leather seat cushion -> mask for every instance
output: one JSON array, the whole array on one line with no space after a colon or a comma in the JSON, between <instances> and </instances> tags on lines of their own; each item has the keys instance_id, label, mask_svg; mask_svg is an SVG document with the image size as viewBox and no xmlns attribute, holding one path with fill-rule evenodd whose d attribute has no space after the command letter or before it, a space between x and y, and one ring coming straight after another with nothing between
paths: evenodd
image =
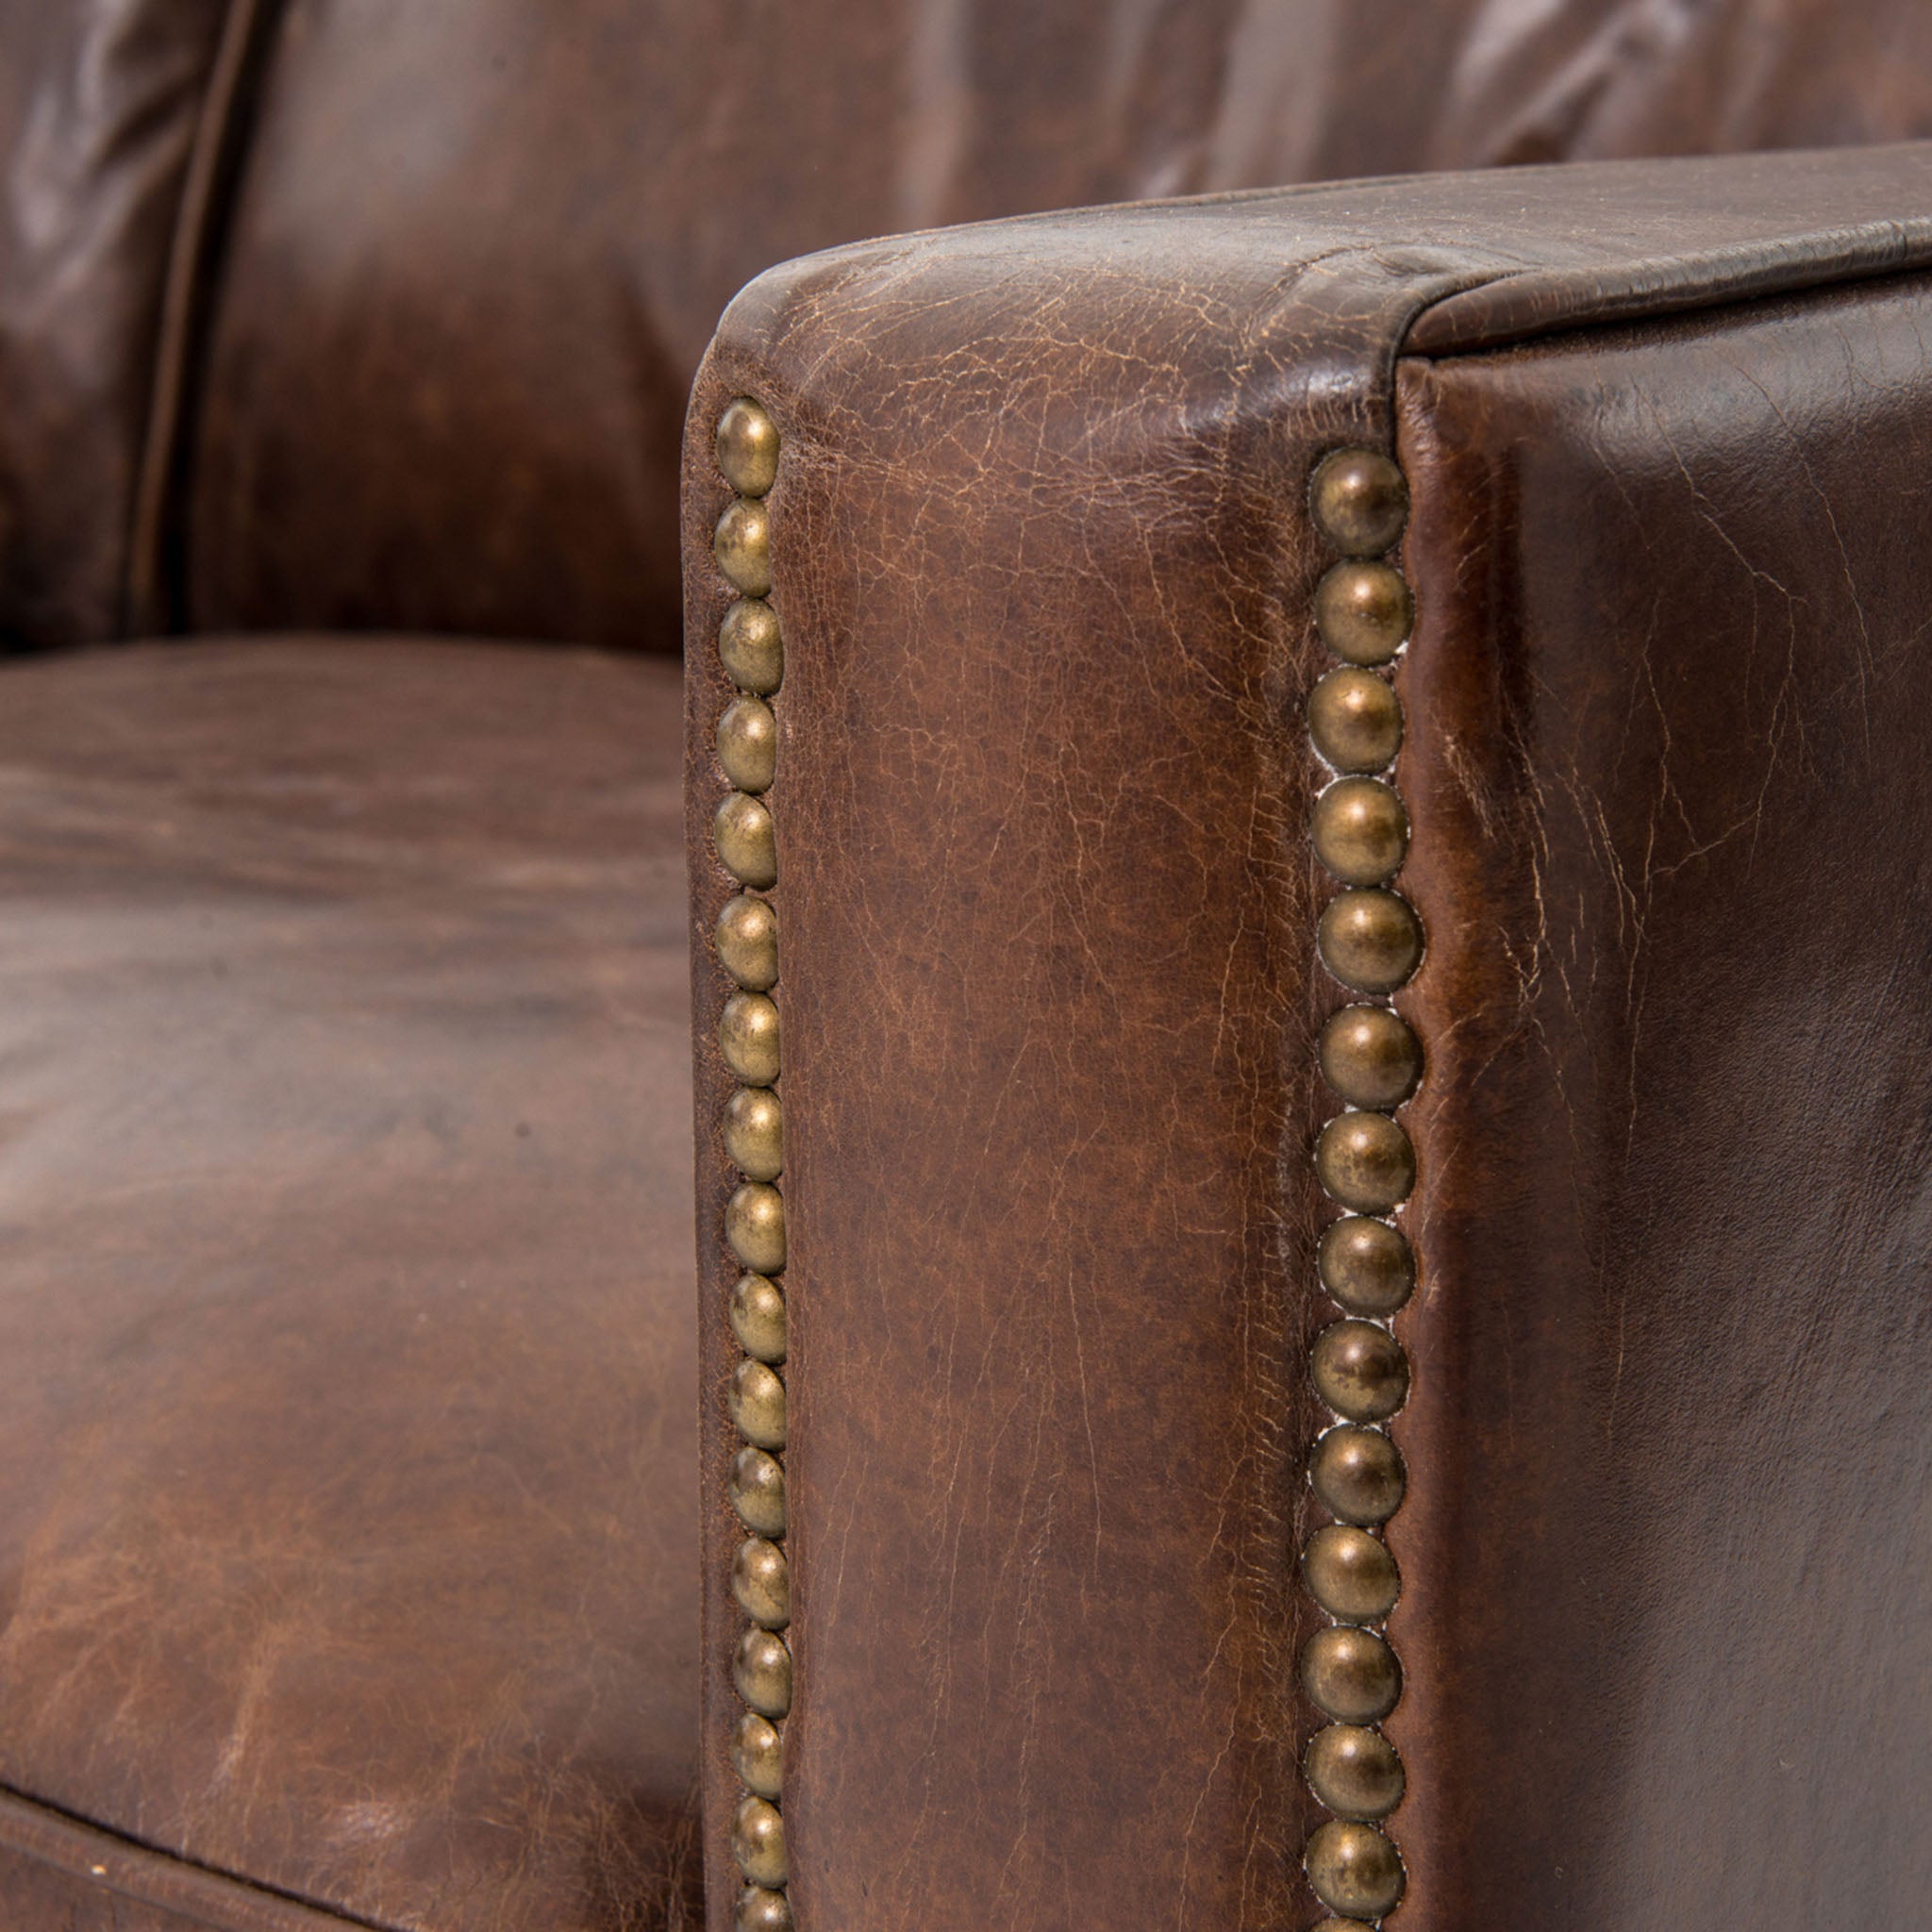
<instances>
[{"instance_id":1,"label":"leather seat cushion","mask_svg":"<svg viewBox=\"0 0 1932 1932\"><path fill-rule=\"evenodd\" d=\"M0 1783L31 1805L0 1807L0 1871L38 1856L8 1820L58 1813L168 1857L121 1859L120 1873L193 1862L196 1924L281 1925L291 1899L378 1926L456 1932L611 1932L695 1923L697 1563L688 1008L676 666L545 647L291 638L144 645L0 666ZM125 1924L130 1879L97 1916L65 1903L13 1932Z\"/></svg>"}]
</instances>

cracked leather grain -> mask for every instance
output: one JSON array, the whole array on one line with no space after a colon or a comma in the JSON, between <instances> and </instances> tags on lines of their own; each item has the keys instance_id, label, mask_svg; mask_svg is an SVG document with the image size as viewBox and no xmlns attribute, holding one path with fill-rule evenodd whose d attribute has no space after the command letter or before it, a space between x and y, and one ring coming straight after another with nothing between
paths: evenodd
<instances>
[{"instance_id":1,"label":"cracked leather grain","mask_svg":"<svg viewBox=\"0 0 1932 1932\"><path fill-rule=\"evenodd\" d=\"M0 888L8 908L0 1048L8 1074L0 1168L0 1348L12 1390L0 1420L0 1785L160 1853L393 1932L657 1932L695 1923L696 1608L687 1024L675 666L578 653L427 642L245 639L66 654L0 669ZM73 1919L0 1915L23 1931L119 1924L108 1891ZM186 1882L148 1901L192 1916L207 1901ZM276 1932L284 1920L249 1914L239 1885L234 1925ZM25 1842L0 1806L0 1844Z\"/></svg>"},{"instance_id":2,"label":"cracked leather grain","mask_svg":"<svg viewBox=\"0 0 1932 1932\"><path fill-rule=\"evenodd\" d=\"M1578 0L1533 8L1519 0L747 0L723 13L669 0L288 0L214 299L205 410L192 447L180 607L192 627L412 627L676 649L675 448L690 384L716 317L737 289L774 261L871 236L1045 208L1336 177L1594 156L1864 143L1932 134L1932 15L1915 0L1847 8L1836 0Z\"/></svg>"},{"instance_id":3,"label":"cracked leather grain","mask_svg":"<svg viewBox=\"0 0 1932 1932\"><path fill-rule=\"evenodd\" d=\"M1524 327L1645 302L1652 387L1566 383L1557 346L1548 400L1518 424L1508 390L1430 442L1436 399L1508 358L1400 363L1402 441L1424 491L1411 574L1441 604L1408 667L1410 745L1400 765L1432 950L1409 1002L1434 1060L1418 1113L1426 1279L1412 1341L1411 1498L1396 1523L1417 1583L1399 1613L1414 1880L1402 1923L1442 1932L1483 1913L1556 1928L1675 1914L1681 1887L1714 1914L1736 1844L1780 1792L1820 1876L1883 1915L1918 1850L1884 1873L1853 1800L1879 1772L1832 1784L1861 1742L1824 1719L1878 1605L1902 1604L1912 1556L1846 1585L1847 1629L1825 1639L1825 1680L1719 1743L1703 1712L1735 1719L1819 1647L1778 1550L1782 1445L1803 1446L1815 1513L1857 1500L1909 1537L1911 1187L1871 1181L1887 1211L1833 1269L1888 1257L1881 1337L1780 1253L1733 1203L1782 1194L1779 1161L1812 1178L1821 1232L1868 1141L1824 1123L1827 1078L1877 1026L1870 1000L1896 976L1917 902L1894 899L1889 922L1854 941L1829 866L1807 867L1820 929L1761 992L1749 975L1768 941L1737 921L1777 868L1744 866L1728 813L1772 796L1754 732L1850 777L1852 683L1841 552L1818 491L1867 517L1890 675L1910 683L1917 546L1885 544L1882 505L1917 475L1912 283L1881 269L1924 258L1932 184L1925 151L1449 177L992 225L840 251L759 280L733 306L693 397L687 491L704 1332L708 1868L721 1916L730 1866L726 1168L708 924L729 888L708 850L724 491L708 437L735 393L758 396L787 439L772 497L774 599L788 639L774 805L786 1015L792 1643L784 1808L801 1924L1027 1926L1080 1914L1124 1924L1300 1928L1311 1916L1298 1850L1312 1820L1295 1769L1307 1341L1326 1316L1311 1267L1314 1031L1341 991L1314 972L1301 699L1317 670L1304 489L1313 458L1396 433L1397 367L1407 332L1432 304L1536 275ZM1594 1006L1568 1048L1602 1091L1565 1094L1536 1004L1565 974L1627 1018L1633 985L1662 977L1722 1057L1721 1107L1698 1101L1689 1036L1659 1035L1641 1103L1599 1068ZM1641 1567L1735 1616L1752 1600L1754 1546L1790 1618L1749 1644L1674 1605L1606 1634L1597 1603L1651 1610ZM1652 964L1621 883L1666 827L1691 910ZM1525 759L1563 793L1569 872L1552 878L1490 787ZM1541 723L1539 650L1609 683L1549 744L1497 724L1488 676ZM1781 599L1726 547L1674 446L1699 436L1748 557L1804 553L1807 575ZM1856 943L1867 998L1767 1097L1788 1035ZM1653 1391L1626 1388L1620 1412L1652 1442L1613 1480L1602 1390L1623 1347L1669 1368ZM1781 309L1741 345L1767 364L1728 373L1719 331L1774 275ZM1501 1025L1526 1084L1513 1111L1460 1041ZM1538 979L1537 888L1581 924ZM1524 608L1524 633L1459 614L1493 576ZM1833 858L1879 897L1907 889L1842 834ZM1685 714L1662 785L1632 736ZM1743 717L1714 711L1751 645L1760 685ZM1860 1378L1880 1374L1885 1425L1849 1422ZM1795 627L1848 653L1813 684ZM1635 652L1615 595L1637 598L1657 653ZM1836 455L1828 486L1777 409ZM1814 1408L1801 1371L1822 1352L1835 1392ZM1808 1548L1846 1561L1854 1529L1819 1527ZM1730 1822L1728 1847L1685 1836L1679 1819ZM1909 1756L1909 1701L1891 1707L1882 1737ZM1633 508L1676 489L1674 534ZM1765 1159L1749 1119L1768 1103L1783 1117ZM1856 1106L1904 1108L1904 1073Z\"/></svg>"}]
</instances>

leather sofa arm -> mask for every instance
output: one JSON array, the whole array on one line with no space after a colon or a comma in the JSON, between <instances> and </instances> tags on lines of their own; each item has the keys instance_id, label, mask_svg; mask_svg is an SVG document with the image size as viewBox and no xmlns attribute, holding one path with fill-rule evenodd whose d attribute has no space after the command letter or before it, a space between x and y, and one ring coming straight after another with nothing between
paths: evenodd
<instances>
[{"instance_id":1,"label":"leather sofa arm","mask_svg":"<svg viewBox=\"0 0 1932 1932\"><path fill-rule=\"evenodd\" d=\"M1932 1872L1913 1793L1932 1773L1923 1458L1927 1338L1923 1202L1932 824L1922 802L1932 383L1918 348L1932 234L1928 149L1426 178L1035 218L836 251L764 275L728 311L692 398L686 486L708 1607L707 1826L713 1924L764 1928L1282 1927L1399 1915L1406 1932L1673 1922L1906 1924Z\"/></svg>"}]
</instances>

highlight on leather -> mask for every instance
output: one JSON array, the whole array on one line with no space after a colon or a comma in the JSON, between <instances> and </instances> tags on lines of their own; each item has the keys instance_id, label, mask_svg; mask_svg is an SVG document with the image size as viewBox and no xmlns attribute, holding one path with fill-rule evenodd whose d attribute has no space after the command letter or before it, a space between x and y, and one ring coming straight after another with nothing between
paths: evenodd
<instances>
[{"instance_id":1,"label":"highlight on leather","mask_svg":"<svg viewBox=\"0 0 1932 1932\"><path fill-rule=\"evenodd\" d=\"M1391 999L1419 966L1424 936L1413 908L1391 889L1407 852L1407 816L1388 774L1402 741L1401 705L1387 675L1413 624L1413 597L1391 558L1407 518L1407 488L1394 462L1377 450L1331 451L1316 467L1309 491L1315 525L1339 557L1315 596L1315 629L1342 669L1328 671L1308 696L1309 737L1329 775L1310 808L1310 849L1341 891L1326 905L1318 928L1317 951L1328 972L1357 999L1330 1015L1318 1046L1318 1072L1346 1109L1327 1122L1314 1149L1318 1178L1347 1217L1328 1224L1317 1247L1317 1271L1342 1315L1317 1337L1309 1364L1316 1391L1336 1418L1312 1447L1308 1474L1315 1501L1333 1520L1315 1528L1301 1555L1308 1592L1332 1622L1310 1640L1301 1659L1304 1689L1327 1723L1307 1740L1302 1768L1314 1796L1330 1813L1304 1848L1304 1870L1322 1906L1346 1923L1378 1922L1401 1901L1407 1872L1383 1822L1403 1799L1407 1776L1398 1753L1378 1727L1401 1699L1401 1667L1383 1628L1400 1591L1399 1571L1379 1532L1403 1502L1405 1468L1384 1425L1407 1396L1409 1363L1390 1324L1415 1284L1414 1259L1395 1217L1415 1185L1414 1149L1396 1116L1423 1077L1423 1048Z\"/></svg>"},{"instance_id":2,"label":"highlight on leather","mask_svg":"<svg viewBox=\"0 0 1932 1932\"><path fill-rule=\"evenodd\" d=\"M717 958L732 989L721 1026L721 1049L739 1082L718 1124L723 1144L740 1177L726 1208L723 1235L741 1274L732 1292L729 1320L741 1353L727 1397L741 1443L729 1497L747 1533L732 1558L729 1588L746 1621L736 1643L731 1678L742 1706L728 1748L742 1793L732 1817L731 1850L745 1882L735 1907L737 1932L792 1932L782 1802L782 1728L794 1694L792 1660L784 1634L791 1614L782 1493L786 1437L783 1153L779 1008L771 994L778 979L775 825L766 794L776 776L777 725L771 705L783 677L777 616L764 600L772 583L766 495L777 478L781 439L770 416L757 402L741 396L724 409L715 433L718 468L736 493L718 522L713 549L719 568L737 593L720 627L719 656L739 691L717 723L717 764L731 786L714 813L717 858L741 887L718 923Z\"/></svg>"}]
</instances>

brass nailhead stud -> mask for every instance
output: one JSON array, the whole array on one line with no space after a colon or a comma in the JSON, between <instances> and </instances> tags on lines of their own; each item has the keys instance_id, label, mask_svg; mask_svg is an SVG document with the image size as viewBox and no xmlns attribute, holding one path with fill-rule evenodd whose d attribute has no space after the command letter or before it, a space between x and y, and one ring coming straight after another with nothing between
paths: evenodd
<instances>
[{"instance_id":1,"label":"brass nailhead stud","mask_svg":"<svg viewBox=\"0 0 1932 1932\"><path fill-rule=\"evenodd\" d=\"M1309 733L1318 754L1340 773L1362 774L1381 771L1393 761L1404 735L1400 703L1387 680L1369 670L1350 667L1330 671L1316 685L1308 702Z\"/></svg>"},{"instance_id":2,"label":"brass nailhead stud","mask_svg":"<svg viewBox=\"0 0 1932 1932\"><path fill-rule=\"evenodd\" d=\"M1318 1250L1318 1267L1324 1288L1350 1313L1373 1318L1392 1315L1407 1301L1415 1283L1414 1258L1407 1241L1400 1231L1379 1221L1352 1218L1333 1223L1323 1234Z\"/></svg>"},{"instance_id":3,"label":"brass nailhead stud","mask_svg":"<svg viewBox=\"0 0 1932 1932\"><path fill-rule=\"evenodd\" d=\"M739 1080L752 1086L767 1086L778 1080L781 1066L779 1012L774 1003L763 994L740 992L731 996L724 1005L720 1026L720 1046L727 1067Z\"/></svg>"},{"instance_id":4,"label":"brass nailhead stud","mask_svg":"<svg viewBox=\"0 0 1932 1932\"><path fill-rule=\"evenodd\" d=\"M733 1558L732 1586L736 1600L753 1621L769 1629L783 1629L790 1622L789 1572L784 1553L769 1540L750 1539L741 1544Z\"/></svg>"},{"instance_id":5,"label":"brass nailhead stud","mask_svg":"<svg viewBox=\"0 0 1932 1932\"><path fill-rule=\"evenodd\" d=\"M774 1283L757 1274L745 1274L735 1283L729 1304L729 1319L735 1337L747 1355L758 1360L775 1365L785 1361L787 1343L787 1319L783 1294Z\"/></svg>"},{"instance_id":6,"label":"brass nailhead stud","mask_svg":"<svg viewBox=\"0 0 1932 1932\"><path fill-rule=\"evenodd\" d=\"M1340 1624L1317 1631L1305 1647L1302 1659L1303 1682L1312 1701L1325 1715L1337 1722L1362 1725L1377 1723L1393 1709L1400 1697L1401 1672L1393 1653L1383 1639L1368 1630Z\"/></svg>"},{"instance_id":7,"label":"brass nailhead stud","mask_svg":"<svg viewBox=\"0 0 1932 1932\"><path fill-rule=\"evenodd\" d=\"M1401 801L1392 788L1377 778L1344 776L1324 791L1316 801L1312 821L1312 843L1323 865L1341 883L1359 886L1377 884L1391 877L1400 867L1407 846L1408 824Z\"/></svg>"},{"instance_id":8,"label":"brass nailhead stud","mask_svg":"<svg viewBox=\"0 0 1932 1932\"><path fill-rule=\"evenodd\" d=\"M777 923L774 909L768 901L741 894L731 898L722 910L715 934L720 961L740 988L755 991L767 991L777 980Z\"/></svg>"},{"instance_id":9,"label":"brass nailhead stud","mask_svg":"<svg viewBox=\"0 0 1932 1932\"><path fill-rule=\"evenodd\" d=\"M1400 1586L1399 1571L1392 1556L1378 1539L1357 1527L1331 1524L1316 1530L1306 1544L1301 1560L1303 1576L1317 1603L1328 1613L1345 1623L1364 1624L1383 1621L1397 1601Z\"/></svg>"},{"instance_id":10,"label":"brass nailhead stud","mask_svg":"<svg viewBox=\"0 0 1932 1932\"><path fill-rule=\"evenodd\" d=\"M777 879L774 828L770 811L761 802L741 792L732 792L719 805L714 821L714 840L721 861L740 883L757 889L769 889Z\"/></svg>"},{"instance_id":11,"label":"brass nailhead stud","mask_svg":"<svg viewBox=\"0 0 1932 1932\"><path fill-rule=\"evenodd\" d=\"M762 502L740 497L729 504L719 519L713 540L714 556L724 575L735 588L750 597L763 598L772 588L769 515Z\"/></svg>"},{"instance_id":12,"label":"brass nailhead stud","mask_svg":"<svg viewBox=\"0 0 1932 1932\"><path fill-rule=\"evenodd\" d=\"M1338 893L1324 909L1318 928L1318 950L1325 967L1343 985L1360 993L1384 994L1394 991L1409 978L1420 963L1423 948L1422 930L1413 909L1398 895L1384 889L1350 889Z\"/></svg>"},{"instance_id":13,"label":"brass nailhead stud","mask_svg":"<svg viewBox=\"0 0 1932 1932\"><path fill-rule=\"evenodd\" d=\"M774 1180L783 1170L782 1113L778 1096L765 1087L738 1089L727 1103L723 1121L723 1136L727 1155L748 1178L759 1181Z\"/></svg>"},{"instance_id":14,"label":"brass nailhead stud","mask_svg":"<svg viewBox=\"0 0 1932 1932\"><path fill-rule=\"evenodd\" d=\"M783 674L782 632L778 616L767 603L752 599L741 599L730 606L721 623L718 641L721 660L728 676L744 691L768 697L779 690Z\"/></svg>"},{"instance_id":15,"label":"brass nailhead stud","mask_svg":"<svg viewBox=\"0 0 1932 1932\"><path fill-rule=\"evenodd\" d=\"M1314 1928L1314 1932L1374 1932L1373 1927L1365 1921L1327 1918Z\"/></svg>"},{"instance_id":16,"label":"brass nailhead stud","mask_svg":"<svg viewBox=\"0 0 1932 1932\"><path fill-rule=\"evenodd\" d=\"M786 1440L786 1394L784 1385L774 1370L762 1362L745 1358L733 1371L727 1392L729 1412L742 1438L757 1447L774 1451L783 1449Z\"/></svg>"},{"instance_id":17,"label":"brass nailhead stud","mask_svg":"<svg viewBox=\"0 0 1932 1932\"><path fill-rule=\"evenodd\" d=\"M1362 1111L1341 1115L1324 1125L1317 1144L1316 1164L1323 1186L1341 1205L1366 1215L1387 1212L1407 1197L1415 1183L1415 1156L1405 1128L1385 1113Z\"/></svg>"},{"instance_id":18,"label":"brass nailhead stud","mask_svg":"<svg viewBox=\"0 0 1932 1932\"><path fill-rule=\"evenodd\" d=\"M1350 1319L1331 1325L1317 1338L1311 1356L1312 1376L1318 1394L1345 1420L1360 1423L1381 1422L1396 1412L1407 1398L1409 1377L1407 1357L1389 1331L1369 1322Z\"/></svg>"},{"instance_id":19,"label":"brass nailhead stud","mask_svg":"<svg viewBox=\"0 0 1932 1932\"><path fill-rule=\"evenodd\" d=\"M787 1498L783 1467L771 1454L749 1446L736 1456L729 1476L729 1492L735 1509L747 1528L766 1538L783 1538L787 1525Z\"/></svg>"},{"instance_id":20,"label":"brass nailhead stud","mask_svg":"<svg viewBox=\"0 0 1932 1932\"><path fill-rule=\"evenodd\" d=\"M786 1233L782 1200L776 1190L767 1184L747 1182L735 1191L726 1206L725 1233L730 1248L746 1270L766 1274L781 1273L786 1262Z\"/></svg>"},{"instance_id":21,"label":"brass nailhead stud","mask_svg":"<svg viewBox=\"0 0 1932 1932\"><path fill-rule=\"evenodd\" d=\"M1368 1821L1384 1818L1399 1805L1405 1790L1405 1773L1398 1754L1385 1737L1371 1728L1350 1725L1331 1725L1315 1734L1304 1757L1304 1772L1312 1791L1324 1807L1346 1820Z\"/></svg>"},{"instance_id":22,"label":"brass nailhead stud","mask_svg":"<svg viewBox=\"0 0 1932 1932\"><path fill-rule=\"evenodd\" d=\"M733 1764L741 1783L756 1795L775 1801L780 1797L782 1774L782 1736L768 1720L753 1712L741 1713L733 1734L732 1750Z\"/></svg>"},{"instance_id":23,"label":"brass nailhead stud","mask_svg":"<svg viewBox=\"0 0 1932 1932\"><path fill-rule=\"evenodd\" d=\"M742 696L732 703L721 716L716 737L720 763L730 781L745 793L761 793L770 788L775 774L776 746L776 723L769 707L758 696Z\"/></svg>"},{"instance_id":24,"label":"brass nailhead stud","mask_svg":"<svg viewBox=\"0 0 1932 1932\"><path fill-rule=\"evenodd\" d=\"M750 1794L741 1802L734 1816L731 1837L732 1852L743 1875L753 1884L769 1890L785 1886L789 1874L783 1825L779 1811L768 1801Z\"/></svg>"},{"instance_id":25,"label":"brass nailhead stud","mask_svg":"<svg viewBox=\"0 0 1932 1932\"><path fill-rule=\"evenodd\" d=\"M1326 1432L1317 1443L1310 1460L1310 1484L1320 1503L1342 1524L1360 1525L1384 1523L1400 1506L1406 1489L1406 1472L1399 1453L1389 1437L1380 1431L1344 1424Z\"/></svg>"},{"instance_id":26,"label":"brass nailhead stud","mask_svg":"<svg viewBox=\"0 0 1932 1932\"><path fill-rule=\"evenodd\" d=\"M1379 1920L1392 1910L1402 1895L1406 1874L1391 1840L1372 1825L1335 1819L1318 1827L1309 1840L1304 1858L1310 1882L1324 1906L1337 1912L1359 1919Z\"/></svg>"},{"instance_id":27,"label":"brass nailhead stud","mask_svg":"<svg viewBox=\"0 0 1932 1932\"><path fill-rule=\"evenodd\" d=\"M1333 1014L1324 1025L1318 1046L1319 1064L1328 1084L1351 1106L1366 1108L1393 1108L1409 1099L1419 1083L1424 1067L1420 1042L1406 1022L1390 1008L1354 1004Z\"/></svg>"},{"instance_id":28,"label":"brass nailhead stud","mask_svg":"<svg viewBox=\"0 0 1932 1932\"><path fill-rule=\"evenodd\" d=\"M1345 663L1360 667L1381 666L1394 658L1410 632L1414 618L1413 595L1400 573L1387 563L1350 561L1332 566L1316 589L1315 612L1318 632L1327 649Z\"/></svg>"},{"instance_id":29,"label":"brass nailhead stud","mask_svg":"<svg viewBox=\"0 0 1932 1932\"><path fill-rule=\"evenodd\" d=\"M775 480L779 449L778 432L767 412L750 398L738 398L722 414L715 438L718 467L733 489L748 497L763 497Z\"/></svg>"},{"instance_id":30,"label":"brass nailhead stud","mask_svg":"<svg viewBox=\"0 0 1932 1932\"><path fill-rule=\"evenodd\" d=\"M791 1658L784 1641L775 1633L755 1627L744 1632L734 1657L734 1683L741 1700L758 1713L771 1719L783 1718L789 1710L791 1692ZM782 1879L760 1882L783 1883Z\"/></svg>"},{"instance_id":31,"label":"brass nailhead stud","mask_svg":"<svg viewBox=\"0 0 1932 1932\"><path fill-rule=\"evenodd\" d=\"M1315 521L1329 542L1345 557L1371 557L1389 549L1400 537L1409 506L1407 483L1396 463L1382 452L1365 447L1332 451L1315 467L1311 486L1311 502Z\"/></svg>"},{"instance_id":32,"label":"brass nailhead stud","mask_svg":"<svg viewBox=\"0 0 1932 1932\"><path fill-rule=\"evenodd\" d=\"M747 1887L741 1896L734 1912L735 1932L793 1932L793 1921L788 1899L784 1893L757 1887Z\"/></svg>"}]
</instances>

